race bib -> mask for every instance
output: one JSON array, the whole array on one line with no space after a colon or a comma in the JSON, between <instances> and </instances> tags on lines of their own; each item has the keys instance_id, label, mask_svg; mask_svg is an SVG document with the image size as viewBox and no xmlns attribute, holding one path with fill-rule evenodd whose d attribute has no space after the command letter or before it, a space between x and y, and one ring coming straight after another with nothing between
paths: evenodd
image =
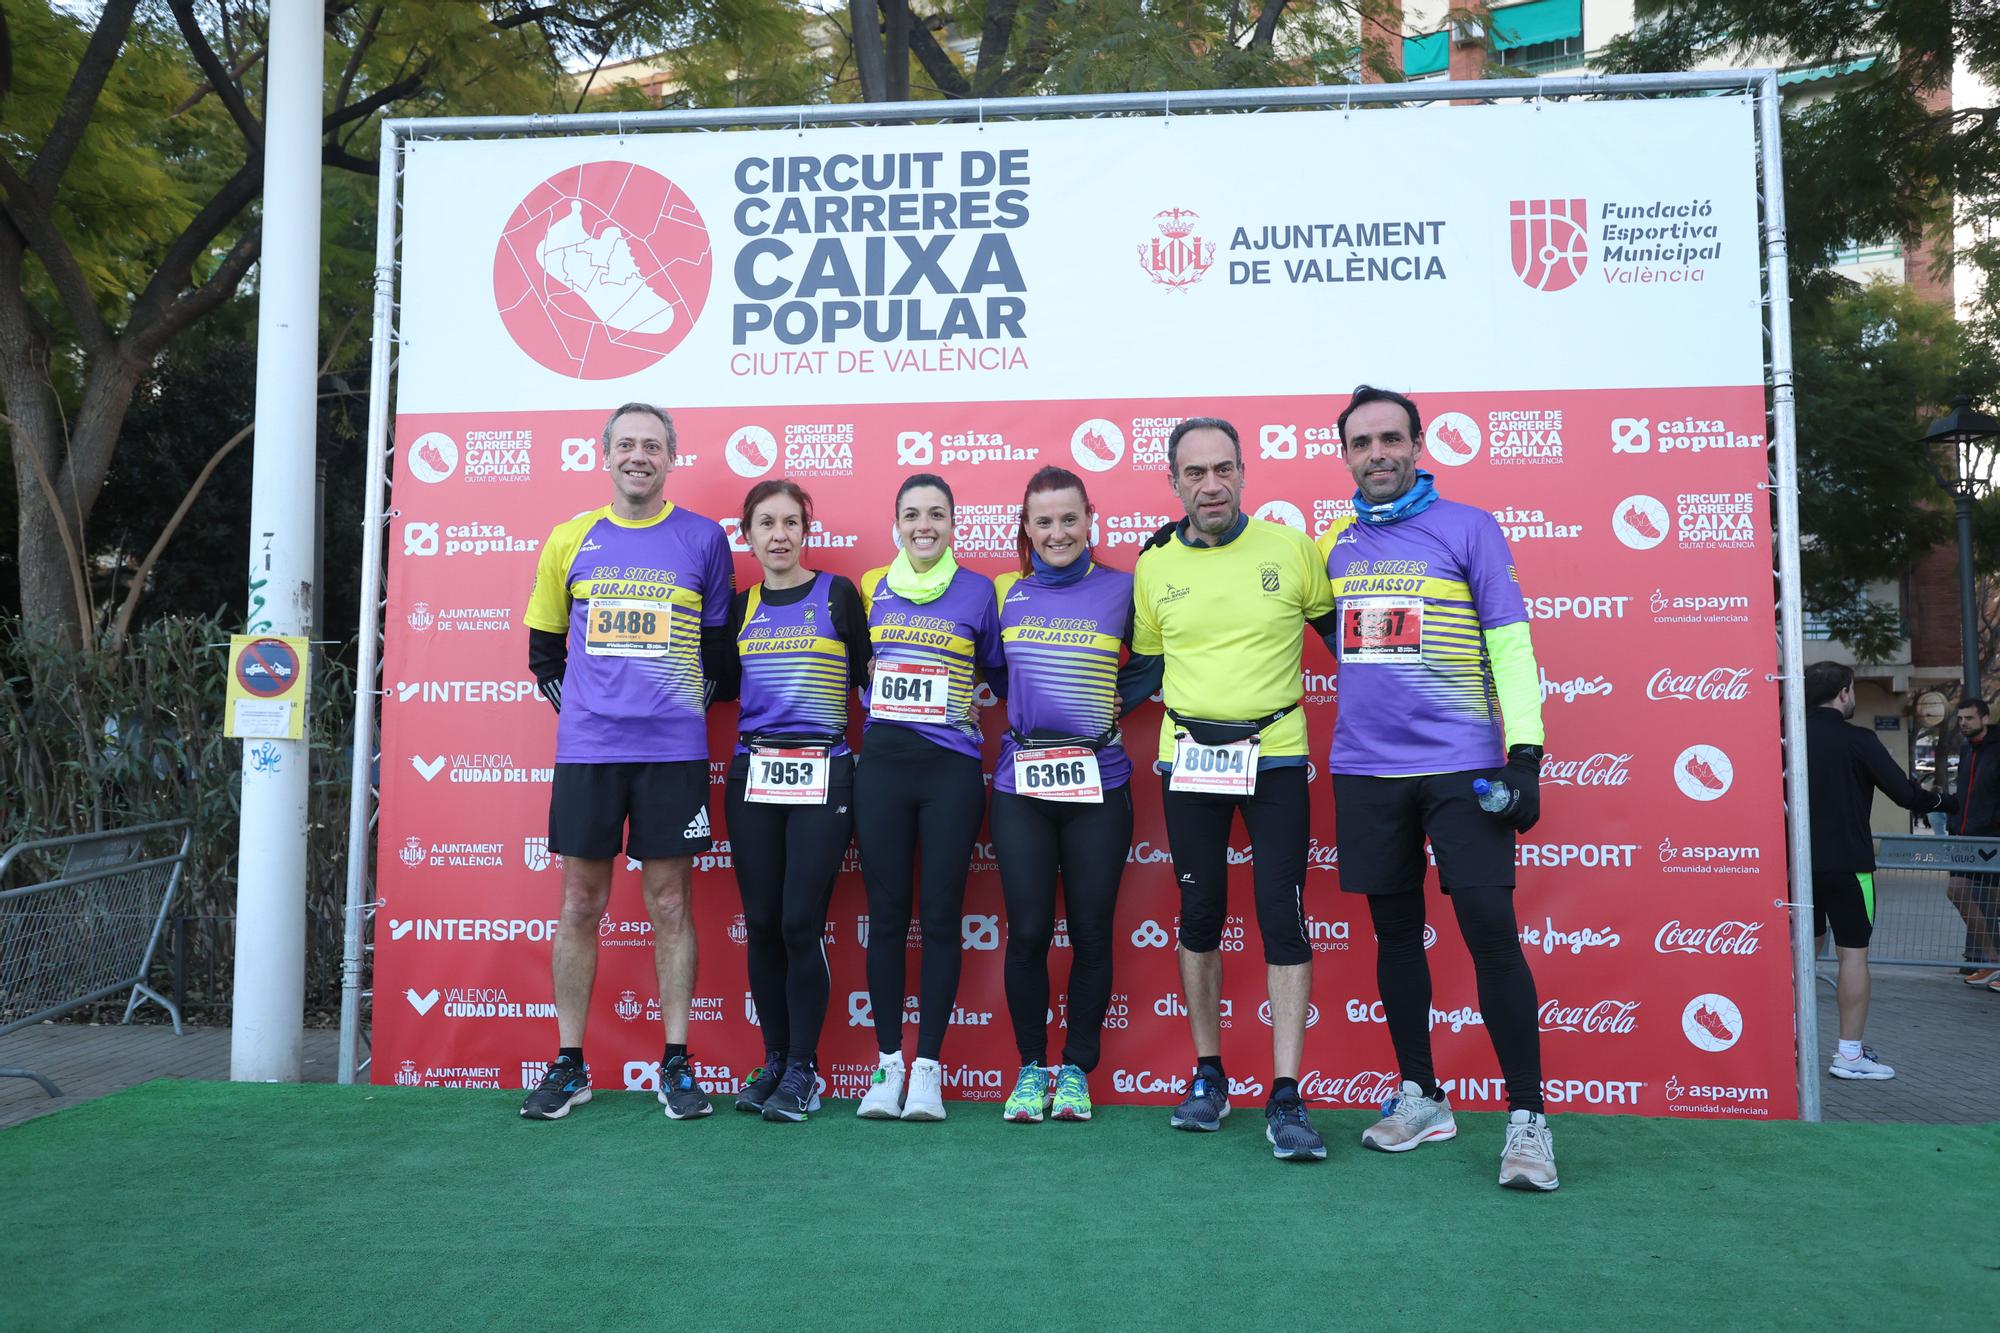
<instances>
[{"instance_id":1,"label":"race bib","mask_svg":"<svg viewBox=\"0 0 2000 1333\"><path fill-rule=\"evenodd\" d=\"M1087 746L1073 746L1016 751L1013 757L1013 779L1016 794L1054 801L1084 803L1102 803L1103 793L1097 754Z\"/></svg>"},{"instance_id":2,"label":"race bib","mask_svg":"<svg viewBox=\"0 0 2000 1333\"><path fill-rule=\"evenodd\" d=\"M1341 613L1340 661L1345 662L1415 665L1423 662L1423 626L1424 604L1419 600L1375 597L1345 600Z\"/></svg>"},{"instance_id":3,"label":"race bib","mask_svg":"<svg viewBox=\"0 0 2000 1333\"><path fill-rule=\"evenodd\" d=\"M945 724L948 720L950 669L943 664L882 662L876 664L869 704L871 716L877 720L907 723Z\"/></svg>"},{"instance_id":4,"label":"race bib","mask_svg":"<svg viewBox=\"0 0 2000 1333\"><path fill-rule=\"evenodd\" d=\"M664 602L619 598L592 598L587 607L584 650L590 656L632 658L662 658L670 648L672 618L670 605Z\"/></svg>"},{"instance_id":5,"label":"race bib","mask_svg":"<svg viewBox=\"0 0 2000 1333\"><path fill-rule=\"evenodd\" d=\"M1175 758L1169 788L1174 791L1246 797L1254 792L1257 774L1257 756L1261 741L1257 736L1223 745L1202 745L1184 732L1177 736Z\"/></svg>"},{"instance_id":6,"label":"race bib","mask_svg":"<svg viewBox=\"0 0 2000 1333\"><path fill-rule=\"evenodd\" d=\"M821 747L784 749L758 746L750 749L744 799L749 802L787 805L825 804L827 797L830 762L828 749Z\"/></svg>"}]
</instances>

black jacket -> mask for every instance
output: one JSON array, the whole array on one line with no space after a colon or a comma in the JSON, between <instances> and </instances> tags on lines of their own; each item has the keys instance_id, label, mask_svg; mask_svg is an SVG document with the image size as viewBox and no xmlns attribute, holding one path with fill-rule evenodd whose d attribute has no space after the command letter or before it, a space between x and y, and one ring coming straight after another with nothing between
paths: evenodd
<instances>
[{"instance_id":1,"label":"black jacket","mask_svg":"<svg viewBox=\"0 0 2000 1333\"><path fill-rule=\"evenodd\" d=\"M1948 829L1952 835L1993 836L2000 833L2000 730L1989 726L1980 742L1965 741L1960 745L1956 788L1960 809L1949 822Z\"/></svg>"},{"instance_id":2,"label":"black jacket","mask_svg":"<svg viewBox=\"0 0 2000 1333\"><path fill-rule=\"evenodd\" d=\"M1873 793L1877 788L1903 808L1920 814L1951 806L1950 799L1913 784L1873 732L1848 723L1837 708L1819 707L1808 710L1806 731L1812 865L1813 873L1871 873L1875 867L1870 818Z\"/></svg>"}]
</instances>

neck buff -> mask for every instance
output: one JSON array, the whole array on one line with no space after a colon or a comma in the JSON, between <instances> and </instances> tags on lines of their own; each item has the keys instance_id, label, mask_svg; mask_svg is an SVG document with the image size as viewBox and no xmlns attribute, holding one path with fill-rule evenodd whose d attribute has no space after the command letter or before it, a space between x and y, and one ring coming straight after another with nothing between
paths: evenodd
<instances>
[{"instance_id":1,"label":"neck buff","mask_svg":"<svg viewBox=\"0 0 2000 1333\"><path fill-rule=\"evenodd\" d=\"M1438 497L1431 472L1419 469L1416 473L1416 481L1403 495L1392 501L1378 504L1367 501L1358 489L1353 504L1357 520L1370 524L1388 524L1412 517L1429 507Z\"/></svg>"},{"instance_id":2,"label":"neck buff","mask_svg":"<svg viewBox=\"0 0 2000 1333\"><path fill-rule=\"evenodd\" d=\"M919 604L931 602L943 594L951 583L958 569L951 551L948 547L938 561L928 570L920 573L914 568L907 551L900 551L888 568L886 579L892 591L906 600Z\"/></svg>"},{"instance_id":3,"label":"neck buff","mask_svg":"<svg viewBox=\"0 0 2000 1333\"><path fill-rule=\"evenodd\" d=\"M1059 567L1052 566L1045 562L1041 556L1031 548L1029 552L1033 576L1037 582L1050 587L1064 587L1080 581L1091 569L1093 560L1091 551L1087 546L1080 557L1067 566Z\"/></svg>"}]
</instances>

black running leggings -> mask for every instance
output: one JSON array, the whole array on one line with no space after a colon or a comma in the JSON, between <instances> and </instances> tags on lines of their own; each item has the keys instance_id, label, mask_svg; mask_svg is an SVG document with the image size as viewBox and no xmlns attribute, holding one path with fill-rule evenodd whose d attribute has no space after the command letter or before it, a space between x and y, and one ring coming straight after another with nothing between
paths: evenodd
<instances>
[{"instance_id":1,"label":"black running leggings","mask_svg":"<svg viewBox=\"0 0 2000 1333\"><path fill-rule=\"evenodd\" d=\"M1480 1009L1507 1085L1510 1109L1543 1111L1535 980L1520 946L1511 887L1454 887L1448 895L1474 964ZM1387 894L1369 894L1367 899L1378 944L1377 980L1402 1078L1429 1088L1435 1083L1429 1031L1432 985L1423 942L1425 908L1422 888Z\"/></svg>"},{"instance_id":2,"label":"black running leggings","mask_svg":"<svg viewBox=\"0 0 2000 1333\"><path fill-rule=\"evenodd\" d=\"M1073 953L1067 988L1063 1061L1089 1072L1098 1064L1102 1023L1111 993L1113 916L1134 822L1130 786L1105 791L1102 803L1067 803L995 791L991 805L991 829L1002 882L1008 930L1004 970L1006 998L1022 1063L1046 1064L1050 988L1048 956L1054 934L1058 876Z\"/></svg>"},{"instance_id":3,"label":"black running leggings","mask_svg":"<svg viewBox=\"0 0 2000 1333\"><path fill-rule=\"evenodd\" d=\"M855 827L870 915L867 950L867 975L878 1045L884 1055L901 1051L906 975L906 938L914 903L918 907L923 942L919 989L920 1011L917 1057L938 1060L957 994L963 944L962 905L974 845L984 816L985 788L979 759L945 749L904 729L880 725L871 728L855 776Z\"/></svg>"},{"instance_id":4,"label":"black running leggings","mask_svg":"<svg viewBox=\"0 0 2000 1333\"><path fill-rule=\"evenodd\" d=\"M757 1008L766 1050L780 1052L792 1061L815 1061L830 994L830 973L823 944L828 905L852 831L852 759L843 755L832 760L827 804L783 805L747 802L744 796L746 773L741 757L731 768L726 787L725 808L732 857L747 929L747 961L750 989Z\"/></svg>"}]
</instances>

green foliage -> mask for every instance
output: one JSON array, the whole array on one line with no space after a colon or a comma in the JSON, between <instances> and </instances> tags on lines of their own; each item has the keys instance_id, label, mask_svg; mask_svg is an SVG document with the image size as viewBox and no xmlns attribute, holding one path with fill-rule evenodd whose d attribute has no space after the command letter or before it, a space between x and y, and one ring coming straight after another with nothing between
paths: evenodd
<instances>
[{"instance_id":1,"label":"green foliage","mask_svg":"<svg viewBox=\"0 0 2000 1333\"><path fill-rule=\"evenodd\" d=\"M163 619L137 630L121 652L75 654L49 629L0 619L0 792L0 843L186 818L195 835L175 914L192 918L190 973L215 979L216 993L192 992L191 1005L209 1011L227 1004L234 906L242 743L222 737L227 630L221 617ZM324 1010L337 1004L342 940L353 679L345 665L315 653L311 689L311 774L307 802L308 991L313 1007ZM153 984L164 989L168 957L161 951Z\"/></svg>"}]
</instances>

